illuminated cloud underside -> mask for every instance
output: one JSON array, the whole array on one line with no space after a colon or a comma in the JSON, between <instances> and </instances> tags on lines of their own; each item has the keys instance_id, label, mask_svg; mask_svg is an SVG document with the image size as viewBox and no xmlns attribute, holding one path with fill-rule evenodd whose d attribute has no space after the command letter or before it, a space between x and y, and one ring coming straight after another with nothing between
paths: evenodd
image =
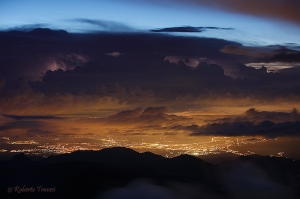
<instances>
[{"instance_id":1,"label":"illuminated cloud underside","mask_svg":"<svg viewBox=\"0 0 300 199\"><path fill-rule=\"evenodd\" d=\"M22 145L31 146L27 153L63 153L81 149L97 149L114 146L125 146L140 151L152 151L168 156L175 156L181 153L196 155L203 155L219 153L252 154L255 150L246 151L248 144L270 146L277 140L283 143L299 138L300 83L299 78L300 71L299 16L299 3L295 1L217 1L195 0L185 1L101 1L101 10L98 3L85 2L80 9L90 11L83 15L77 8L80 3L76 2L69 6L63 3L56 9L50 9L54 4L50 2L42 5L36 1L35 9L29 12L30 8L14 5L14 16L0 8L3 14L10 22L0 22L5 28L0 34L0 131L2 152L21 152L26 148ZM62 17L54 19L44 12L47 21L35 16L40 16L38 7L47 5L52 15ZM295 145L284 144L286 149L275 149L267 154L278 155L287 154ZM16 24L20 18L28 24ZM11 9L11 3L0 3ZM30 17L38 21L29 21ZM245 40L252 44L247 46ZM65 11L59 14L61 8ZM275 28L280 25L280 30Z\"/></svg>"}]
</instances>

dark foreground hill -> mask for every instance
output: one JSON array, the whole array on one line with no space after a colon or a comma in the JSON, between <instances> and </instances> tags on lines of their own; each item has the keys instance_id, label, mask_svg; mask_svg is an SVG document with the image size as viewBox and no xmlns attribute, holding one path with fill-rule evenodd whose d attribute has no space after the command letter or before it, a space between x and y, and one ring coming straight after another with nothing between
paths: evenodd
<instances>
[{"instance_id":1,"label":"dark foreground hill","mask_svg":"<svg viewBox=\"0 0 300 199\"><path fill-rule=\"evenodd\" d=\"M291 159L270 157L254 156L241 157L235 160L213 165L193 156L184 155L169 159L150 153L139 153L127 148L111 148L98 151L78 151L68 154L53 156L35 162L22 154L16 155L9 161L0 161L0 198L93 198L209 198L278 198L300 198L300 163Z\"/></svg>"}]
</instances>

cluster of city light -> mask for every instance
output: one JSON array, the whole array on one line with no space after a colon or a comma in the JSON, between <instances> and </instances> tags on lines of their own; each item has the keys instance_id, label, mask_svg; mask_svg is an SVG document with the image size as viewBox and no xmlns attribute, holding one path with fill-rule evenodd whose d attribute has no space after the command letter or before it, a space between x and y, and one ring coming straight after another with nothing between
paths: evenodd
<instances>
[{"instance_id":1,"label":"cluster of city light","mask_svg":"<svg viewBox=\"0 0 300 199\"><path fill-rule=\"evenodd\" d=\"M22 149L12 149L2 148L0 152L21 153L47 156L53 154L57 154L70 153L79 150L99 150L103 148L116 147L115 146L132 148L137 151L146 151L165 150L165 157L174 157L183 154L187 154L197 156L213 154L219 154L225 152L240 155L250 155L254 153L250 151L243 153L231 149L230 146L240 146L246 144L262 142L268 141L264 138L255 138L255 139L247 137L213 137L210 141L204 142L181 143L172 141L168 141L164 139L160 142L148 142L144 140L140 142L132 141L122 138L118 138L118 139L110 137L84 136L75 135L73 136L69 135L61 138L41 138L38 140L16 140L6 137L0 137L0 144L5 143L11 145L27 145ZM93 140L90 142L80 142L75 140L88 139ZM277 155L282 156L284 152L282 152Z\"/></svg>"}]
</instances>

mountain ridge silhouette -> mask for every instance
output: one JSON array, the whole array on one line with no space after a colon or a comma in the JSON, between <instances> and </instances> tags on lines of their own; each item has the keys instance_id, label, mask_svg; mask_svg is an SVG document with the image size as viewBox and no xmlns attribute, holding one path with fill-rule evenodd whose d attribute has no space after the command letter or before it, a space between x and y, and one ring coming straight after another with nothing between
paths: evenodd
<instances>
[{"instance_id":1,"label":"mountain ridge silhouette","mask_svg":"<svg viewBox=\"0 0 300 199\"><path fill-rule=\"evenodd\" d=\"M11 160L0 162L0 198L24 198L24 193L20 194L15 192L8 194L6 188L19 186L46 187L55 187L55 192L46 194L36 193L28 194L28 198L96 198L100 195L108 191L127 187L138 179L147 179L152 181L155 185L165 189L169 189L170 184L186 184L192 187L197 186L203 192L219 195L217 198L235 198L231 192L237 188L241 189L240 194L250 190L249 194L256 193L260 185L252 182L263 181L267 187L274 187L273 192L265 191L270 196L277 195L281 197L280 193L292 193L286 198L299 198L300 194L300 161L296 161L291 159L265 156L242 156L233 160L214 165L206 162L196 157L188 155L183 155L172 158L167 158L148 152L140 153L128 148L117 147L115 148L108 148L97 151L76 151L69 154L65 154L57 155L35 161L30 159L24 154L16 154Z\"/></svg>"}]
</instances>

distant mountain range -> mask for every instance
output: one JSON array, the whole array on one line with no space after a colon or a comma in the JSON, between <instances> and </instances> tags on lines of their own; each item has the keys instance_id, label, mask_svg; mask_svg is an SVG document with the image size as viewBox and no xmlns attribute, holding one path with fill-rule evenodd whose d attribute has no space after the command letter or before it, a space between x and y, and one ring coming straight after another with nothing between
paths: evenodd
<instances>
[{"instance_id":1,"label":"distant mountain range","mask_svg":"<svg viewBox=\"0 0 300 199\"><path fill-rule=\"evenodd\" d=\"M0 198L100 198L137 198L144 194L146 198L151 198L154 193L153 197L166 198L165 194L172 198L270 198L300 198L300 162L291 159L265 156L242 156L234 160L214 165L193 156L183 155L169 159L149 152L142 153L126 148L117 147L104 149L97 151L77 151L72 153L53 156L36 161L31 160L23 154L18 154L8 161L0 161Z\"/></svg>"}]
</instances>

